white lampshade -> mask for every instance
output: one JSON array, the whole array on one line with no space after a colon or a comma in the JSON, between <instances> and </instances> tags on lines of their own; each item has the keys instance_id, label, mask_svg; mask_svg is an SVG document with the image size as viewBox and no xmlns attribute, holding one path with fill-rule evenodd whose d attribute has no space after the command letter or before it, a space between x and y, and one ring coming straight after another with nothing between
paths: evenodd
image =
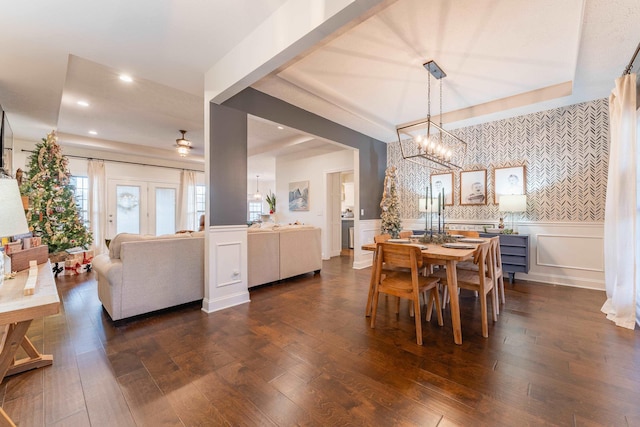
<instances>
[{"instance_id":1,"label":"white lampshade","mask_svg":"<svg viewBox=\"0 0 640 427\"><path fill-rule=\"evenodd\" d=\"M419 201L419 212L437 212L438 200L439 199L435 199L435 198L431 200L431 204L427 205L427 200L429 199L424 198L420 198Z\"/></svg>"},{"instance_id":2,"label":"white lampshade","mask_svg":"<svg viewBox=\"0 0 640 427\"><path fill-rule=\"evenodd\" d=\"M499 211L504 212L525 212L527 206L526 202L527 200L527 195L501 195L499 201Z\"/></svg>"},{"instance_id":3,"label":"white lampshade","mask_svg":"<svg viewBox=\"0 0 640 427\"><path fill-rule=\"evenodd\" d=\"M29 232L29 228L27 223L21 198L17 182L15 179L0 179L0 237L8 237Z\"/></svg>"}]
</instances>

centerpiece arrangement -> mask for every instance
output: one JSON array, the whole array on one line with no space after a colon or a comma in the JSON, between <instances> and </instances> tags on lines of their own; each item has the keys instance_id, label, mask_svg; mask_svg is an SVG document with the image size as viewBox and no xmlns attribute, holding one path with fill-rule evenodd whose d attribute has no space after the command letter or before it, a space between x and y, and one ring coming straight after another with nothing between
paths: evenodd
<instances>
[{"instance_id":1,"label":"centerpiece arrangement","mask_svg":"<svg viewBox=\"0 0 640 427\"><path fill-rule=\"evenodd\" d=\"M444 213L445 209L445 195L444 188L435 195L430 184L426 189L426 209L427 214L425 220L425 231L423 236L418 240L422 243L431 243L438 244L455 242L456 238L447 234L445 230L445 217ZM434 230L433 215L436 211L437 206L437 231Z\"/></svg>"}]
</instances>

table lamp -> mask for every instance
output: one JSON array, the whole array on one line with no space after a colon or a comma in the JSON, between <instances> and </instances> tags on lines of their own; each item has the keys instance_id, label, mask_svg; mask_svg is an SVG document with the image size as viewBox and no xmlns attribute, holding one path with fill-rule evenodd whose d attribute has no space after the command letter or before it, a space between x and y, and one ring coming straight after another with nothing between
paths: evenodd
<instances>
[{"instance_id":1,"label":"table lamp","mask_svg":"<svg viewBox=\"0 0 640 427\"><path fill-rule=\"evenodd\" d=\"M28 233L29 229L26 219L22 202L16 179L0 178L0 211L0 238L14 236L14 235ZM4 260L5 255L0 256L0 284L2 284L4 279Z\"/></svg>"},{"instance_id":2,"label":"table lamp","mask_svg":"<svg viewBox=\"0 0 640 427\"><path fill-rule=\"evenodd\" d=\"M527 205L527 195L502 195L499 200L499 212L504 212L511 213L512 231L515 232L514 224L515 214L517 212L525 212Z\"/></svg>"}]
</instances>

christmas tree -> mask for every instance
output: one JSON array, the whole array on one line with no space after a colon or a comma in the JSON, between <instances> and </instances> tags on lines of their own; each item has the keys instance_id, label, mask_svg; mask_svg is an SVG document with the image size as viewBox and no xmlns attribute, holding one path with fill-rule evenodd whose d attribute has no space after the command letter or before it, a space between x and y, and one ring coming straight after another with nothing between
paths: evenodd
<instances>
[{"instance_id":1,"label":"christmas tree","mask_svg":"<svg viewBox=\"0 0 640 427\"><path fill-rule=\"evenodd\" d=\"M73 189L69 182L68 161L63 155L53 130L44 141L36 146L36 150L30 157L25 181L22 185L21 190L22 194L29 197L30 208L27 214L28 223L35 236L42 236L42 243L48 245L50 253L60 252L70 248L80 246L85 247L92 243L92 237L80 218L74 198Z\"/></svg>"},{"instance_id":2,"label":"christmas tree","mask_svg":"<svg viewBox=\"0 0 640 427\"><path fill-rule=\"evenodd\" d=\"M381 217L382 221L381 230L382 234L390 234L392 238L398 238L402 227L399 212L399 201L396 186L396 169L394 165L386 169L385 175L383 196L380 205L382 212Z\"/></svg>"}]
</instances>

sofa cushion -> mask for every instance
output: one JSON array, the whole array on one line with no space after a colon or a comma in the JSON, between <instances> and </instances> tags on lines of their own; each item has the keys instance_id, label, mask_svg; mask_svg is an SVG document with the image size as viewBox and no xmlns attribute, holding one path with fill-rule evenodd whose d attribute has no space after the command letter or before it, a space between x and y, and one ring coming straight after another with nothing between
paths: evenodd
<instances>
[{"instance_id":1,"label":"sofa cushion","mask_svg":"<svg viewBox=\"0 0 640 427\"><path fill-rule=\"evenodd\" d=\"M121 247L122 243L129 242L152 240L183 238L191 238L191 234L189 233L170 234L158 236L150 235L144 235L129 233L118 233L112 240L109 246L109 257L112 259L120 259Z\"/></svg>"}]
</instances>

